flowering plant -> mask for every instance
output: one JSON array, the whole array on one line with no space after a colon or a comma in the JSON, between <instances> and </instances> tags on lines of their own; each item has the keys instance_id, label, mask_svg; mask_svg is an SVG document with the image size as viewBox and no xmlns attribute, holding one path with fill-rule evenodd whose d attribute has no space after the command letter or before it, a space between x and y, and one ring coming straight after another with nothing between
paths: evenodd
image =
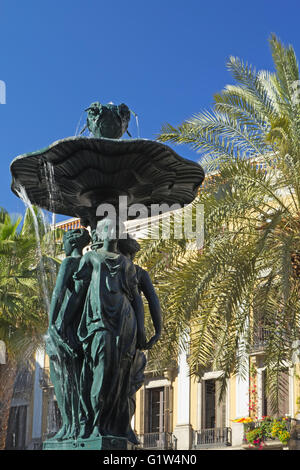
<instances>
[{"instance_id":1,"label":"flowering plant","mask_svg":"<svg viewBox=\"0 0 300 470\"><path fill-rule=\"evenodd\" d=\"M280 419L282 420L278 420L274 419L273 424L271 431L271 434L273 438L278 438L285 446L290 438L290 433L287 429L287 419L285 418Z\"/></svg>"},{"instance_id":2,"label":"flowering plant","mask_svg":"<svg viewBox=\"0 0 300 470\"><path fill-rule=\"evenodd\" d=\"M242 423L249 423L254 421L253 418L249 417L242 417L244 418L239 418L232 420L233 422Z\"/></svg>"},{"instance_id":3,"label":"flowering plant","mask_svg":"<svg viewBox=\"0 0 300 470\"><path fill-rule=\"evenodd\" d=\"M264 441L265 437L260 427L258 428L254 428L254 429L247 432L246 435L246 440L251 444L261 449L263 446Z\"/></svg>"},{"instance_id":4,"label":"flowering plant","mask_svg":"<svg viewBox=\"0 0 300 470\"><path fill-rule=\"evenodd\" d=\"M267 439L273 439L278 438L285 446L290 438L290 434L288 430L287 418L280 418L276 419L268 416L264 416L261 420L255 421L251 418L242 418L233 421L237 422L241 422L244 424L245 434L246 441L250 444L261 449Z\"/></svg>"},{"instance_id":5,"label":"flowering plant","mask_svg":"<svg viewBox=\"0 0 300 470\"><path fill-rule=\"evenodd\" d=\"M249 397L249 414L253 414L254 416L257 412L258 400L257 386L256 384L257 376L257 370L255 364L252 363L250 367L250 376Z\"/></svg>"},{"instance_id":6,"label":"flowering plant","mask_svg":"<svg viewBox=\"0 0 300 470\"><path fill-rule=\"evenodd\" d=\"M247 425L245 430L248 428L248 431L245 436L247 441L251 444L257 447L262 448L265 441L267 439L271 437L271 431L273 419L268 416L264 416L261 421L258 421L259 425L254 428L249 430L249 424L248 426Z\"/></svg>"}]
</instances>

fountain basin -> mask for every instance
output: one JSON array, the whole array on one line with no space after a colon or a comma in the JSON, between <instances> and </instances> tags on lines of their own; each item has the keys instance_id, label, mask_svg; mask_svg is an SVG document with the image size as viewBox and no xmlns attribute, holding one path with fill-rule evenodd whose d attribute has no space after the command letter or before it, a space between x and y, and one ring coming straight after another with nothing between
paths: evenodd
<instances>
[{"instance_id":1,"label":"fountain basin","mask_svg":"<svg viewBox=\"0 0 300 470\"><path fill-rule=\"evenodd\" d=\"M183 207L193 201L204 178L204 172L201 166L195 162L183 158L169 147L159 142L143 139L128 139L124 140L103 138L69 137L55 142L51 145L41 150L16 157L11 164L12 183L11 189L18 196L18 189L20 185L24 187L31 203L49 211L72 217L86 218L95 214L96 209L100 204L107 203L117 206L120 196L127 196L128 207L137 203L145 205L150 212L150 204L179 204ZM46 169L51 164L55 186L49 191L49 182Z\"/></svg>"}]
</instances>

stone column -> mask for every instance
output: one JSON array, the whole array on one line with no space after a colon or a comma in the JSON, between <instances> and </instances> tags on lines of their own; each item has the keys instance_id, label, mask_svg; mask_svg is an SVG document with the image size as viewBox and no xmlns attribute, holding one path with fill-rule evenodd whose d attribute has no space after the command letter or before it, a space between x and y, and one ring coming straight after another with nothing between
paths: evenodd
<instances>
[{"instance_id":1,"label":"stone column","mask_svg":"<svg viewBox=\"0 0 300 470\"><path fill-rule=\"evenodd\" d=\"M236 418L247 417L249 414L249 375L246 379L237 374L236 379Z\"/></svg>"},{"instance_id":2,"label":"stone column","mask_svg":"<svg viewBox=\"0 0 300 470\"><path fill-rule=\"evenodd\" d=\"M264 397L263 382L263 372L264 368L257 368L257 417L258 419L262 419L263 401Z\"/></svg>"},{"instance_id":3,"label":"stone column","mask_svg":"<svg viewBox=\"0 0 300 470\"><path fill-rule=\"evenodd\" d=\"M231 426L232 432L232 447L237 447L242 446L243 442L244 431L244 427L243 423L240 423L232 422Z\"/></svg>"},{"instance_id":4,"label":"stone column","mask_svg":"<svg viewBox=\"0 0 300 470\"><path fill-rule=\"evenodd\" d=\"M177 439L177 450L186 450L191 449L192 445L192 428L190 422L190 386L189 367L187 361L186 352L181 352L178 359L178 383L177 406L177 422L175 427L173 433Z\"/></svg>"},{"instance_id":5,"label":"stone column","mask_svg":"<svg viewBox=\"0 0 300 470\"><path fill-rule=\"evenodd\" d=\"M42 440L42 413L43 397L43 393L40 385L40 381L42 370L44 366L44 362L45 352L42 350L36 350L36 360L34 382L34 392L33 415L32 438L35 442L36 441Z\"/></svg>"},{"instance_id":6,"label":"stone column","mask_svg":"<svg viewBox=\"0 0 300 470\"><path fill-rule=\"evenodd\" d=\"M236 397L235 401L236 403L235 418L240 418L249 416L249 375L246 377L242 377L239 373L236 377L235 386L235 393ZM231 422L230 424L232 431L232 447L235 447L243 445L244 427L242 423Z\"/></svg>"}]
</instances>

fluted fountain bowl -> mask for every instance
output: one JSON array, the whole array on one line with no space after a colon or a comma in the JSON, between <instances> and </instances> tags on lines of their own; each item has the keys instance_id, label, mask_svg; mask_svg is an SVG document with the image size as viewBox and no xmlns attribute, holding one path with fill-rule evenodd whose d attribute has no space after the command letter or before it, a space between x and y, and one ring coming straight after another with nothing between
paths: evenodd
<instances>
[{"instance_id":1,"label":"fluted fountain bowl","mask_svg":"<svg viewBox=\"0 0 300 470\"><path fill-rule=\"evenodd\" d=\"M24 188L31 203L49 211L73 217L85 218L94 215L99 204L108 203L118 206L119 196L127 196L128 207L137 203L145 205L149 210L152 204L179 204L183 206L193 201L204 178L204 171L198 163L183 158L165 144L145 139L128 139L124 140L103 138L71 137L57 141L42 150L18 156L11 162L12 190L18 197L20 186ZM51 169L53 181L49 181L49 168Z\"/></svg>"}]
</instances>

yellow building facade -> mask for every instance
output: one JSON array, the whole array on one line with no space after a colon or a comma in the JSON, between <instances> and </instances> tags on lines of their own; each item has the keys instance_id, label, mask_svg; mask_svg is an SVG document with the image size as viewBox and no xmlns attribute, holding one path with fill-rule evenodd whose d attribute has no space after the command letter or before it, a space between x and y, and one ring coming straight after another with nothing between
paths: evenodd
<instances>
[{"instance_id":1,"label":"yellow building facade","mask_svg":"<svg viewBox=\"0 0 300 470\"><path fill-rule=\"evenodd\" d=\"M258 419L271 414L266 394L263 361L263 349L258 353L254 351L249 357L249 374L243 378L234 375L228 380L226 392L220 403L218 399L219 380L223 371L208 371L200 377L190 376L186 353L180 354L177 363L162 371L146 371L144 384L136 395L136 410L132 423L141 443L141 448L163 450L172 449L183 450L192 449L196 450L231 449L242 449L244 435L242 423L234 422L239 418L251 416ZM49 378L49 359L42 349L36 353L30 386L26 393L20 391L17 386L14 395L11 412L14 418L18 417L14 430L10 430L11 436L8 440L8 448L40 449L43 441L56 433L60 425L60 418L53 387ZM299 418L300 379L299 381L300 363L287 365L284 377L286 392L280 403L280 415L295 419ZM254 404L253 410L249 410L249 404ZM250 367L257 372L251 375Z\"/></svg>"}]
</instances>

